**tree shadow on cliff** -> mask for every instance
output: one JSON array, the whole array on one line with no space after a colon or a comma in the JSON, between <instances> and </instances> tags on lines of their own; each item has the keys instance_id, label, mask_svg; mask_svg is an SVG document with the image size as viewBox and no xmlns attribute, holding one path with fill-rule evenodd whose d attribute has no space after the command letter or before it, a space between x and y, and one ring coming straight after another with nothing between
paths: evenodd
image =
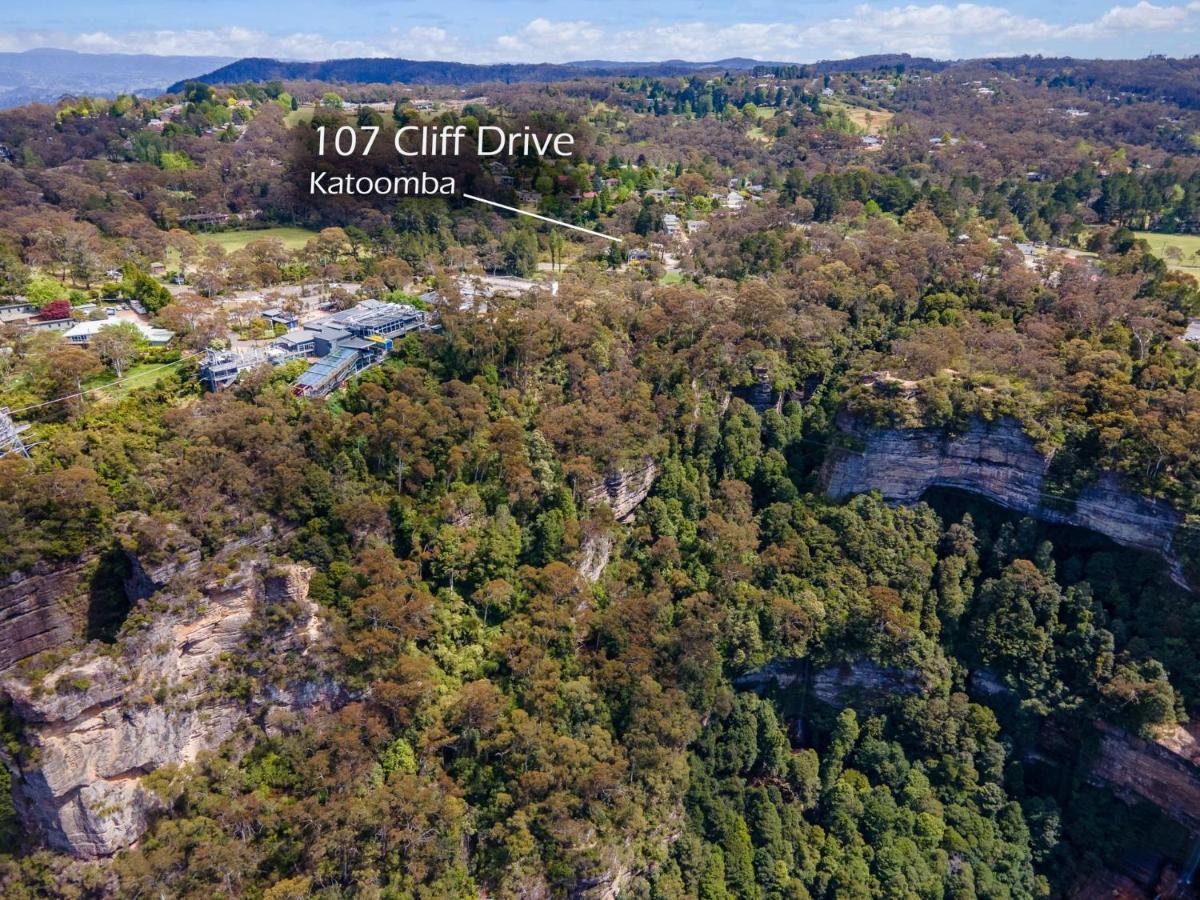
<instances>
[{"instance_id":1,"label":"tree shadow on cliff","mask_svg":"<svg viewBox=\"0 0 1200 900\"><path fill-rule=\"evenodd\" d=\"M125 583L130 574L130 565L127 555L119 545L115 544L102 555L90 582L85 636L89 640L98 640L109 643L115 641L117 633L129 614L131 606L126 590Z\"/></svg>"}]
</instances>

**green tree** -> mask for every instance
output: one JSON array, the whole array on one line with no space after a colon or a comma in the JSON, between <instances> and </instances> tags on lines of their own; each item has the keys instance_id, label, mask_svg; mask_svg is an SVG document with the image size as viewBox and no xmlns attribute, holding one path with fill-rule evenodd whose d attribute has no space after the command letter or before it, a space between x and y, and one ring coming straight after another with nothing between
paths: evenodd
<instances>
[{"instance_id":1,"label":"green tree","mask_svg":"<svg viewBox=\"0 0 1200 900\"><path fill-rule=\"evenodd\" d=\"M121 376L126 365L135 358L140 349L145 343L145 339L138 327L131 322L121 322L108 325L102 328L91 337L89 345L114 371L117 377Z\"/></svg>"}]
</instances>

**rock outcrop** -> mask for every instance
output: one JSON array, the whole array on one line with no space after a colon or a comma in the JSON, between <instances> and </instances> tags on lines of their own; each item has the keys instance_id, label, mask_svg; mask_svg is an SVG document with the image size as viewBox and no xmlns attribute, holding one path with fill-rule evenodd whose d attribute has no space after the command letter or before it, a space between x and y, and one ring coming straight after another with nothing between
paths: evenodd
<instances>
[{"instance_id":1,"label":"rock outcrop","mask_svg":"<svg viewBox=\"0 0 1200 900\"><path fill-rule=\"evenodd\" d=\"M196 539L174 524L157 522L148 516L135 514L123 525L122 544L128 565L128 572L124 580L125 592L131 603L148 597L174 579L197 572L201 559L200 545ZM261 536L256 535L249 540L270 539L270 531Z\"/></svg>"},{"instance_id":2,"label":"rock outcrop","mask_svg":"<svg viewBox=\"0 0 1200 900\"><path fill-rule=\"evenodd\" d=\"M22 721L25 747L19 759L4 760L14 772L14 799L27 828L40 832L52 847L87 858L109 855L136 841L147 826L149 816L167 802L145 778L164 766L186 765L232 736L243 721L266 718L278 707L331 707L340 701L337 686L317 673L286 686L232 691L229 680L244 645L244 631L261 605L286 604L290 624L271 636L271 658L304 657L323 636L315 607L307 595L309 570L291 565L264 574L260 557L251 557L197 591L162 591L152 597L156 610L145 627L125 634L117 645L84 649L36 679L9 673L0 684Z\"/></svg>"},{"instance_id":3,"label":"rock outcrop","mask_svg":"<svg viewBox=\"0 0 1200 900\"><path fill-rule=\"evenodd\" d=\"M636 509L648 496L658 472L656 463L647 457L637 466L612 472L586 494L585 499L588 506L593 508L606 505L610 508L614 520L621 523L628 522ZM577 569L580 575L588 581L594 583L599 579L610 559L615 543L613 535L607 527L587 528L582 538Z\"/></svg>"},{"instance_id":4,"label":"rock outcrop","mask_svg":"<svg viewBox=\"0 0 1200 900\"><path fill-rule=\"evenodd\" d=\"M87 601L88 585L97 564L94 558L56 569L39 567L27 572L14 572L0 580L0 673L5 671L21 660L42 652L64 646L73 640L80 631L80 620Z\"/></svg>"},{"instance_id":5,"label":"rock outcrop","mask_svg":"<svg viewBox=\"0 0 1200 900\"><path fill-rule=\"evenodd\" d=\"M1099 752L1088 773L1088 780L1095 784L1106 786L1119 797L1129 802L1144 800L1158 807L1168 816L1200 835L1200 747L1193 732L1177 727L1155 741L1143 740L1106 723L1097 723L1100 739Z\"/></svg>"},{"instance_id":6,"label":"rock outcrop","mask_svg":"<svg viewBox=\"0 0 1200 900\"><path fill-rule=\"evenodd\" d=\"M753 371L754 383L748 387L736 388L731 391L732 395L741 399L749 405L760 415L764 414L768 409L782 410L785 397L783 393L775 391L772 386L769 369L763 367L756 367Z\"/></svg>"},{"instance_id":7,"label":"rock outcrop","mask_svg":"<svg viewBox=\"0 0 1200 900\"><path fill-rule=\"evenodd\" d=\"M606 531L585 533L580 549L580 560L576 569L582 577L589 582L593 583L597 582L609 562L614 543L613 536Z\"/></svg>"},{"instance_id":8,"label":"rock outcrop","mask_svg":"<svg viewBox=\"0 0 1200 900\"><path fill-rule=\"evenodd\" d=\"M155 593L174 580L196 574L202 561L198 542L172 523L159 521L138 513L125 518L119 529L119 542L111 550L119 557L116 562L108 555L91 555L56 566L44 565L0 576L0 675L23 660L49 650L66 651L72 645L81 645L88 635L90 610L98 576L124 568L120 588L131 606ZM230 556L240 550L260 548L282 536L276 527L268 525L230 540L222 550L222 556Z\"/></svg>"},{"instance_id":9,"label":"rock outcrop","mask_svg":"<svg viewBox=\"0 0 1200 900\"><path fill-rule=\"evenodd\" d=\"M920 693L930 688L927 677L917 670L885 666L865 657L858 657L846 662L817 668L812 667L803 660L777 660L738 678L735 683L738 687L760 690L772 684L781 689L808 691L815 698L827 704L840 707L855 699L869 699L900 694Z\"/></svg>"},{"instance_id":10,"label":"rock outcrop","mask_svg":"<svg viewBox=\"0 0 1200 900\"><path fill-rule=\"evenodd\" d=\"M1046 494L1046 477L1051 461L1012 418L991 422L974 420L964 433L950 438L938 429L866 429L846 422L844 428L861 439L862 451L834 449L821 470L825 493L835 498L877 490L889 501L912 504L933 487L953 488L976 494L1007 508L1049 522L1085 528L1105 536L1123 546L1158 554L1167 563L1174 581L1190 589L1174 541L1182 517L1165 501L1147 498L1123 488L1115 475L1106 474L1080 492L1073 500L1061 500Z\"/></svg>"},{"instance_id":11,"label":"rock outcrop","mask_svg":"<svg viewBox=\"0 0 1200 900\"><path fill-rule=\"evenodd\" d=\"M617 522L625 522L631 517L635 509L648 495L658 472L657 466L652 459L647 458L639 465L629 469L619 470L606 476L602 482L589 491L586 498L589 505L595 506L605 502L609 505Z\"/></svg>"}]
</instances>

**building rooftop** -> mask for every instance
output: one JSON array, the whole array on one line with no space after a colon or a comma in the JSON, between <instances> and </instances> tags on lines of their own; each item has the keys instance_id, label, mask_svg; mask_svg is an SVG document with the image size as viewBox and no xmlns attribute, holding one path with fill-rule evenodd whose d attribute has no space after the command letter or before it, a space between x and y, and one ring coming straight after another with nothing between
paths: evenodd
<instances>
[{"instance_id":1,"label":"building rooftop","mask_svg":"<svg viewBox=\"0 0 1200 900\"><path fill-rule=\"evenodd\" d=\"M356 351L347 348L339 348L309 367L296 381L297 385L313 388L319 387L323 384L340 368L344 367Z\"/></svg>"},{"instance_id":2,"label":"building rooftop","mask_svg":"<svg viewBox=\"0 0 1200 900\"><path fill-rule=\"evenodd\" d=\"M78 342L85 341L106 327L128 322L136 327L151 344L164 344L168 342L174 337L174 333L168 330L147 325L139 321L125 319L117 320L107 319L83 321L63 333L64 338Z\"/></svg>"},{"instance_id":3,"label":"building rooftop","mask_svg":"<svg viewBox=\"0 0 1200 900\"><path fill-rule=\"evenodd\" d=\"M334 325L349 331L367 330L384 326L397 321L419 317L421 312L411 305L386 302L373 299L367 299L348 309L336 312L316 323L310 323L309 328L316 324L325 327Z\"/></svg>"},{"instance_id":4,"label":"building rooftop","mask_svg":"<svg viewBox=\"0 0 1200 900\"><path fill-rule=\"evenodd\" d=\"M305 343L313 341L315 333L307 328L302 328L277 337L273 343L282 346L298 346Z\"/></svg>"}]
</instances>

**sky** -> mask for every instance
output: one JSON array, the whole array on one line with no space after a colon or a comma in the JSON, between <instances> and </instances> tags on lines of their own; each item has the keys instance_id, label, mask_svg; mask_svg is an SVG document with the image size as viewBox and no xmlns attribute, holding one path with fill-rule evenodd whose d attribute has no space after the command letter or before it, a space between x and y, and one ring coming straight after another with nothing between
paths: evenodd
<instances>
[{"instance_id":1,"label":"sky","mask_svg":"<svg viewBox=\"0 0 1200 900\"><path fill-rule=\"evenodd\" d=\"M1200 53L1200 0L1140 0L1123 5L1097 0L896 3L766 2L759 0L613 0L546 3L533 0L377 0L264 2L260 0L136 0L127 3L98 0L46 0L40 3L4 1L0 7L0 52L52 47L89 52L151 53L170 55L264 56L292 59L383 56L475 62L560 62L585 59L634 60L687 59L697 61L743 56L772 61L805 62L887 52L949 58L1030 53L1084 57L1135 58L1154 53L1185 57Z\"/></svg>"}]
</instances>

